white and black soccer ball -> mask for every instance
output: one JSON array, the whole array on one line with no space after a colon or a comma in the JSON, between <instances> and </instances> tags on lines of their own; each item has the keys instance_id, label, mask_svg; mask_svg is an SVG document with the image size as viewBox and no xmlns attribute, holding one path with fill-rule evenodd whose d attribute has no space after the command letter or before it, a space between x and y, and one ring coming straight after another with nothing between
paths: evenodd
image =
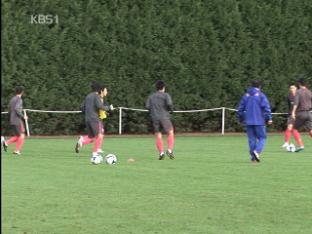
<instances>
[{"instance_id":1,"label":"white and black soccer ball","mask_svg":"<svg viewBox=\"0 0 312 234\"><path fill-rule=\"evenodd\" d=\"M91 163L97 165L103 162L103 157L100 155L93 155L90 160Z\"/></svg>"},{"instance_id":2,"label":"white and black soccer ball","mask_svg":"<svg viewBox=\"0 0 312 234\"><path fill-rule=\"evenodd\" d=\"M286 148L287 151L290 152L295 152L296 150L296 148L294 144L289 144Z\"/></svg>"},{"instance_id":3,"label":"white and black soccer ball","mask_svg":"<svg viewBox=\"0 0 312 234\"><path fill-rule=\"evenodd\" d=\"M109 154L105 156L105 159L106 163L112 165L112 164L116 164L117 163L117 159L116 155L112 154Z\"/></svg>"}]
</instances>

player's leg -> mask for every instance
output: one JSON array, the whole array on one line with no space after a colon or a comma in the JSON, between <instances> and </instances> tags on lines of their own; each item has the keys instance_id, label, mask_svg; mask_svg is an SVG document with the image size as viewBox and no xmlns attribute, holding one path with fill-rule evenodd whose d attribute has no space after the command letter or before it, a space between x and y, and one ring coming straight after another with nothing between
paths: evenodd
<instances>
[{"instance_id":1,"label":"player's leg","mask_svg":"<svg viewBox=\"0 0 312 234\"><path fill-rule=\"evenodd\" d=\"M256 158L254 154L254 149L255 151L256 147L257 140L254 128L254 126L246 126L246 131L248 139L249 149L250 158L252 162L256 162Z\"/></svg>"},{"instance_id":2,"label":"player's leg","mask_svg":"<svg viewBox=\"0 0 312 234\"><path fill-rule=\"evenodd\" d=\"M159 160L163 160L165 156L164 151L162 136L162 133L160 132L156 132L155 134L156 142L155 141L159 154Z\"/></svg>"},{"instance_id":3,"label":"player's leg","mask_svg":"<svg viewBox=\"0 0 312 234\"><path fill-rule=\"evenodd\" d=\"M80 136L75 146L75 152L78 153L80 152L80 150L84 145L92 143L94 141L93 131L91 124L88 122L86 122L87 135ZM89 136L93 136L93 137L91 137Z\"/></svg>"},{"instance_id":4,"label":"player's leg","mask_svg":"<svg viewBox=\"0 0 312 234\"><path fill-rule=\"evenodd\" d=\"M160 121L158 120L152 120L153 129L155 136L155 144L157 149L159 153L159 160L163 160L165 158L164 149L163 145L162 134L160 130Z\"/></svg>"},{"instance_id":5,"label":"player's leg","mask_svg":"<svg viewBox=\"0 0 312 234\"><path fill-rule=\"evenodd\" d=\"M20 152L24 143L25 139L25 129L23 123L19 124L21 125L16 126L17 128L16 127L17 132L16 132L18 136L16 143L15 151L13 153L17 155L18 155L22 154Z\"/></svg>"},{"instance_id":6,"label":"player's leg","mask_svg":"<svg viewBox=\"0 0 312 234\"><path fill-rule=\"evenodd\" d=\"M173 148L174 150L174 131L172 123L169 119L165 119L161 121L161 124L163 128L167 134L167 150L166 152L170 159L174 159Z\"/></svg>"},{"instance_id":7,"label":"player's leg","mask_svg":"<svg viewBox=\"0 0 312 234\"><path fill-rule=\"evenodd\" d=\"M291 117L289 117L287 123L287 128L284 133L284 145L283 143L282 147L285 148L289 145L291 136L292 134L294 121L293 120Z\"/></svg>"},{"instance_id":8,"label":"player's leg","mask_svg":"<svg viewBox=\"0 0 312 234\"><path fill-rule=\"evenodd\" d=\"M266 126L255 126L256 133L258 141L256 145L256 150L255 148L254 153L256 157L259 161L260 158L260 155L264 149L264 148L266 141L267 136L266 135Z\"/></svg>"},{"instance_id":9,"label":"player's leg","mask_svg":"<svg viewBox=\"0 0 312 234\"><path fill-rule=\"evenodd\" d=\"M296 118L293 131L293 135L295 139L297 146L296 152L299 152L304 150L304 143L298 130L299 129L304 125L306 121L304 115L303 117L302 113L298 113Z\"/></svg>"},{"instance_id":10,"label":"player's leg","mask_svg":"<svg viewBox=\"0 0 312 234\"><path fill-rule=\"evenodd\" d=\"M308 121L306 122L306 126L309 132L310 137L312 138L312 113L308 113L309 117L308 115Z\"/></svg>"},{"instance_id":11,"label":"player's leg","mask_svg":"<svg viewBox=\"0 0 312 234\"><path fill-rule=\"evenodd\" d=\"M17 142L19 135L18 137L19 133L18 126L14 125L11 125L14 133L14 136L9 139L6 141L5 142L6 146L11 145L9 144L15 143Z\"/></svg>"},{"instance_id":12,"label":"player's leg","mask_svg":"<svg viewBox=\"0 0 312 234\"><path fill-rule=\"evenodd\" d=\"M173 148L174 150L174 130L172 129L168 131L167 143L168 147L167 154L168 155L170 159L174 159Z\"/></svg>"},{"instance_id":13,"label":"player's leg","mask_svg":"<svg viewBox=\"0 0 312 234\"><path fill-rule=\"evenodd\" d=\"M102 130L101 130L103 137L102 138L102 142L100 148L96 151L100 154L105 152L102 150L102 148L105 136L105 133L104 122L101 122L102 126Z\"/></svg>"},{"instance_id":14,"label":"player's leg","mask_svg":"<svg viewBox=\"0 0 312 234\"><path fill-rule=\"evenodd\" d=\"M102 147L102 145L104 137L104 131L103 124L100 120L98 123L94 123L94 128L97 128L97 131L95 131L96 136L95 138L95 142L93 148L93 154L96 153L100 152L99 151Z\"/></svg>"},{"instance_id":15,"label":"player's leg","mask_svg":"<svg viewBox=\"0 0 312 234\"><path fill-rule=\"evenodd\" d=\"M6 141L4 142L8 145L9 145L16 142L18 140L18 136L14 136L12 137Z\"/></svg>"},{"instance_id":16,"label":"player's leg","mask_svg":"<svg viewBox=\"0 0 312 234\"><path fill-rule=\"evenodd\" d=\"M7 150L8 146L4 137L5 136L1 136L1 144L4 151L7 152Z\"/></svg>"}]
</instances>

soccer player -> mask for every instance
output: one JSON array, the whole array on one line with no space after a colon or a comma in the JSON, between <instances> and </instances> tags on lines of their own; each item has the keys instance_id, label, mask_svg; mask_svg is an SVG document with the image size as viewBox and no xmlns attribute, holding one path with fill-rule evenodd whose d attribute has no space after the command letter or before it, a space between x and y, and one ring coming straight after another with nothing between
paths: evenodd
<instances>
[{"instance_id":1,"label":"soccer player","mask_svg":"<svg viewBox=\"0 0 312 234\"><path fill-rule=\"evenodd\" d=\"M296 120L292 118L292 112L295 100L296 93L297 91L297 87L293 84L289 86L289 91L288 98L287 98L289 113L288 111L287 129L285 130L284 137L285 140L283 145L281 146L284 148L288 147L290 142L291 135L293 134L294 137L298 146L301 146L302 144L300 133L295 129L293 128L295 121Z\"/></svg>"},{"instance_id":2,"label":"soccer player","mask_svg":"<svg viewBox=\"0 0 312 234\"><path fill-rule=\"evenodd\" d=\"M299 89L296 94L295 98L294 105L292 112L292 117L295 121L294 125L294 129L297 130L304 126L308 129L310 137L312 137L312 115L310 111L312 107L312 94L310 90L306 87L306 83L303 78L297 81L299 82L298 83ZM297 148L296 152L300 152L300 151L304 150L304 144L299 134L299 136L297 140L299 143L299 148Z\"/></svg>"},{"instance_id":3,"label":"soccer player","mask_svg":"<svg viewBox=\"0 0 312 234\"><path fill-rule=\"evenodd\" d=\"M103 104L101 100L101 96L103 97L108 94L107 88L96 82L91 85L92 93L88 94L84 101L82 105L82 111L85 117L85 122L87 130L87 135L81 136L78 141L75 148L76 153L79 153L80 149L84 145L89 144L95 141L92 152L92 156L97 156L101 148L104 136L104 130L103 123L99 117L100 110L106 110L104 111L114 110L113 105L108 106Z\"/></svg>"},{"instance_id":4,"label":"soccer player","mask_svg":"<svg viewBox=\"0 0 312 234\"><path fill-rule=\"evenodd\" d=\"M265 94L260 91L261 82L256 80L252 82L252 87L248 88L246 93L241 99L239 104L238 113L238 117L240 122L246 125L246 130L248 138L250 158L252 163L260 162L260 155L264 148L266 140L266 124L272 124L272 117L270 104Z\"/></svg>"},{"instance_id":5,"label":"soccer player","mask_svg":"<svg viewBox=\"0 0 312 234\"><path fill-rule=\"evenodd\" d=\"M12 127L14 131L15 136L11 137L10 139L6 141L3 136L1 139L4 151L7 151L7 148L9 144L16 143L15 149L12 153L16 155L21 155L21 150L24 143L25 135L25 130L24 121L28 118L26 114L24 116L23 111L23 104L22 97L24 93L24 87L18 85L15 89L15 96L10 100L9 104L9 108L10 124Z\"/></svg>"},{"instance_id":6,"label":"soccer player","mask_svg":"<svg viewBox=\"0 0 312 234\"><path fill-rule=\"evenodd\" d=\"M159 160L163 160L165 158L164 145L163 147L162 134L161 129L168 134L167 141L167 149L166 154L170 159L174 159L173 149L174 145L174 131L172 123L170 119L170 115L169 111L173 110L172 100L169 94L165 92L165 83L159 79L155 84L157 91L148 97L148 99L146 102L146 107L149 111L152 122L155 135L156 139L156 146L159 152Z\"/></svg>"}]
</instances>

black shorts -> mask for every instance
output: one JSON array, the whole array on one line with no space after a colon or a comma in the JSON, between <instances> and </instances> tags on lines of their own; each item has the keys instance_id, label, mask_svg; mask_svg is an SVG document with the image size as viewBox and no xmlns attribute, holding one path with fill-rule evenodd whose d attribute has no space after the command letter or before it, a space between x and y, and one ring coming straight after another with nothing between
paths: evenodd
<instances>
[{"instance_id":1,"label":"black shorts","mask_svg":"<svg viewBox=\"0 0 312 234\"><path fill-rule=\"evenodd\" d=\"M11 125L13 129L15 137L16 136L20 136L21 134L25 134L25 128L23 123L22 123L18 125Z\"/></svg>"},{"instance_id":2,"label":"black shorts","mask_svg":"<svg viewBox=\"0 0 312 234\"><path fill-rule=\"evenodd\" d=\"M310 132L312 129L312 116L311 112L307 111L302 111L297 113L296 114L296 118L294 126L297 130L298 129L302 127L306 127Z\"/></svg>"},{"instance_id":3,"label":"black shorts","mask_svg":"<svg viewBox=\"0 0 312 234\"><path fill-rule=\"evenodd\" d=\"M291 117L288 117L287 121L287 125L291 125L289 124L294 125L295 124L295 120L290 116Z\"/></svg>"},{"instance_id":4,"label":"black shorts","mask_svg":"<svg viewBox=\"0 0 312 234\"><path fill-rule=\"evenodd\" d=\"M172 123L170 119L156 119L152 120L152 122L154 133L161 132L162 129L165 133L168 133L171 129L172 131L173 127Z\"/></svg>"},{"instance_id":5,"label":"black shorts","mask_svg":"<svg viewBox=\"0 0 312 234\"><path fill-rule=\"evenodd\" d=\"M103 123L100 121L96 122L86 122L87 133L89 138L93 138L97 136L99 134L104 134L104 130Z\"/></svg>"}]
</instances>

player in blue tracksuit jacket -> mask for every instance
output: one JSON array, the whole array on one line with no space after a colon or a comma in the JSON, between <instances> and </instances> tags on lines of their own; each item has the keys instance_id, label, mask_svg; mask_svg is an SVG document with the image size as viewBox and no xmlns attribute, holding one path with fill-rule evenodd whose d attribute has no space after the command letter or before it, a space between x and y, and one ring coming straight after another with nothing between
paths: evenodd
<instances>
[{"instance_id":1,"label":"player in blue tracksuit jacket","mask_svg":"<svg viewBox=\"0 0 312 234\"><path fill-rule=\"evenodd\" d=\"M252 162L260 162L260 155L264 148L266 140L266 124L272 124L272 117L270 104L265 94L260 91L260 81L252 81L252 87L250 87L240 101L238 109L238 117L240 122L246 125L247 137L248 135L249 150Z\"/></svg>"}]
</instances>

